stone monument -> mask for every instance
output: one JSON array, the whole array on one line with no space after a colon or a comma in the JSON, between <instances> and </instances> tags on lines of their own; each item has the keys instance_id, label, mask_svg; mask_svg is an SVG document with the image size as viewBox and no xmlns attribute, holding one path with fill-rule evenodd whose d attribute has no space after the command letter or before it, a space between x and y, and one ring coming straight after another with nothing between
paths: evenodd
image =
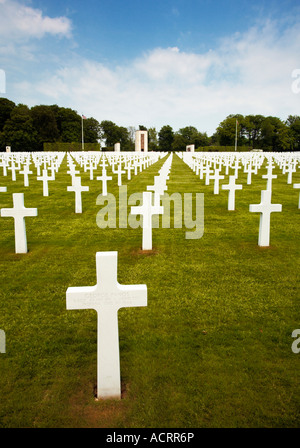
<instances>
[{"instance_id":1,"label":"stone monument","mask_svg":"<svg viewBox=\"0 0 300 448\"><path fill-rule=\"evenodd\" d=\"M135 151L138 152L148 152L148 131L142 130L138 130L137 132L136 130L135 143Z\"/></svg>"}]
</instances>

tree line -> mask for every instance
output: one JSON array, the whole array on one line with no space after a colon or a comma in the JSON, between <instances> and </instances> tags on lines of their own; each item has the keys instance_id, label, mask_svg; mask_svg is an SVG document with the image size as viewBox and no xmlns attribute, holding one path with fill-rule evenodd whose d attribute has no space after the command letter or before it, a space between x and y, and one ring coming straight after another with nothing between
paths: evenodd
<instances>
[{"instance_id":1,"label":"tree line","mask_svg":"<svg viewBox=\"0 0 300 448\"><path fill-rule=\"evenodd\" d=\"M289 115L286 122L274 116L252 115L244 116L240 114L227 116L219 125L212 136L208 136L206 132L200 132L193 126L187 126L176 131L169 125L165 125L158 132L155 127L147 128L140 124L139 129L148 131L148 151L184 151L187 145L195 145L195 149L213 146L234 146L237 135L237 145L254 149L262 149L266 151L300 151L300 116L294 115ZM23 104L17 104L5 98L0 98L0 150L5 151L5 146L11 146L12 151L43 151L43 145L47 142L54 143L59 142L66 143L81 142L82 136L82 117L75 110L54 105L38 105L30 108ZM102 149L113 150L115 143L121 143L121 151L135 151L135 127L121 127L111 121L105 119L100 123L94 118L83 119L84 143L93 143L102 142Z\"/></svg>"}]
</instances>

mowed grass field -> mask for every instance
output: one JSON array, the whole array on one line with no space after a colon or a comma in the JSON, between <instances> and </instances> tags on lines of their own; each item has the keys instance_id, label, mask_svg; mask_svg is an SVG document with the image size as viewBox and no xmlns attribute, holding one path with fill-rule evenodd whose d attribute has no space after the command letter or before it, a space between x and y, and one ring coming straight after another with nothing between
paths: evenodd
<instances>
[{"instance_id":1,"label":"mowed grass field","mask_svg":"<svg viewBox=\"0 0 300 448\"><path fill-rule=\"evenodd\" d=\"M168 193L204 193L204 233L201 239L185 239L186 228L153 229L153 252L141 252L142 229L100 229L96 223L96 217L101 207L95 203L101 190L101 182L89 179L89 173L81 169L82 185L89 185L89 191L82 194L83 214L75 214L75 194L66 191L71 182L65 158L53 182L49 182L49 197L43 197L42 182L36 180L36 172L30 176L29 188L23 187L23 175L17 174L17 182L12 182L10 173L4 178L0 169L0 186L7 186L7 193L0 193L0 208L12 208L12 192L25 192L25 207L37 207L39 216L26 218L28 254L14 254L14 226L12 218L0 218L0 249L1 277L0 300L0 328L6 333L6 353L0 353L0 428L93 428L149 428L300 427L300 355L292 352L292 331L300 327L300 211L298 207L299 191L287 184L287 178L277 166L274 172L272 202L282 204L282 213L271 213L271 239L269 248L258 248L259 213L249 213L249 204L259 204L262 190L266 188L265 165L252 178L252 185L247 185L245 173L240 170L238 182L244 188L236 193L236 211L227 211L228 192L221 189L219 195L213 195L213 180L207 186L175 153L168 183ZM66 310L66 291L69 286L93 286L96 282L96 255L97 251L118 251L118 282L126 285L147 284L148 307L124 308L118 312L122 393L122 400L95 400L97 343L97 318L95 310ZM123 184L128 186L128 194L145 191L167 158L163 158L128 181L123 174ZM118 197L117 174L108 185L108 191ZM293 174L293 183L300 183L300 168ZM220 184L229 183L227 176Z\"/></svg>"}]
</instances>

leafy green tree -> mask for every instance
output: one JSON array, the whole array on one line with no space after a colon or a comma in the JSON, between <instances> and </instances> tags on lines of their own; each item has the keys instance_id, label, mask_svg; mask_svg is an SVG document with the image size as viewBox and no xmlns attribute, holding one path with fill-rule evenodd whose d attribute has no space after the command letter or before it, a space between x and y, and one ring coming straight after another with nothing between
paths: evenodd
<instances>
[{"instance_id":1,"label":"leafy green tree","mask_svg":"<svg viewBox=\"0 0 300 448\"><path fill-rule=\"evenodd\" d=\"M238 121L237 136L237 143L239 146L245 143L244 132L245 134L245 124L243 115L238 114L236 115L230 115L224 120L220 123L216 130L220 144L220 145L225 146L232 146L235 144L236 128L236 120Z\"/></svg>"},{"instance_id":2,"label":"leafy green tree","mask_svg":"<svg viewBox=\"0 0 300 448\"><path fill-rule=\"evenodd\" d=\"M168 125L166 125L161 128L158 135L159 139L159 151L170 151L172 150L172 146L174 139L174 133L172 127Z\"/></svg>"},{"instance_id":3,"label":"leafy green tree","mask_svg":"<svg viewBox=\"0 0 300 448\"><path fill-rule=\"evenodd\" d=\"M293 152L293 150L299 151L300 149L300 116L294 115L295 116L289 115L287 120L286 121L286 125L288 126L289 130L289 134L290 148Z\"/></svg>"},{"instance_id":4,"label":"leafy green tree","mask_svg":"<svg viewBox=\"0 0 300 448\"><path fill-rule=\"evenodd\" d=\"M15 104L15 103L5 98L0 98L0 132L2 132L5 124L6 122L10 117L12 111L16 105Z\"/></svg>"},{"instance_id":5,"label":"leafy green tree","mask_svg":"<svg viewBox=\"0 0 300 448\"><path fill-rule=\"evenodd\" d=\"M51 106L39 105L41 106L35 106L31 108L31 114L33 121L33 125L37 133L37 144L39 150L43 150L43 142L54 142L59 140L59 133L54 112Z\"/></svg>"},{"instance_id":6,"label":"leafy green tree","mask_svg":"<svg viewBox=\"0 0 300 448\"><path fill-rule=\"evenodd\" d=\"M97 143L98 141L101 137L101 127L98 121L95 119L91 117L83 120L84 140L87 143Z\"/></svg>"},{"instance_id":7,"label":"leafy green tree","mask_svg":"<svg viewBox=\"0 0 300 448\"><path fill-rule=\"evenodd\" d=\"M187 126L187 127L179 129L179 131L175 133L174 137L173 146L173 151L185 151L187 145L193 145L197 148L201 146L206 146L210 143L206 133L202 133L198 131L195 127L191 126Z\"/></svg>"},{"instance_id":8,"label":"leafy green tree","mask_svg":"<svg viewBox=\"0 0 300 448\"><path fill-rule=\"evenodd\" d=\"M102 140L103 138L105 141L105 146L109 148L113 148L114 144L119 142L119 129L117 125L113 122L108 120L103 120L100 124Z\"/></svg>"},{"instance_id":9,"label":"leafy green tree","mask_svg":"<svg viewBox=\"0 0 300 448\"><path fill-rule=\"evenodd\" d=\"M1 137L2 144L4 143L6 147L6 145L11 146L13 151L36 151L39 149L38 144L38 135L33 123L33 119L31 115L30 109L26 105L20 104L13 108L9 119L5 123Z\"/></svg>"},{"instance_id":10,"label":"leafy green tree","mask_svg":"<svg viewBox=\"0 0 300 448\"><path fill-rule=\"evenodd\" d=\"M107 120L103 120L100 125L101 131L101 138L105 140L106 147L112 150L115 143L121 143L121 151L134 151L134 144L132 141L129 130L126 128L117 126L114 122Z\"/></svg>"},{"instance_id":11,"label":"leafy green tree","mask_svg":"<svg viewBox=\"0 0 300 448\"><path fill-rule=\"evenodd\" d=\"M266 117L262 124L262 149L269 151L287 151L290 147L289 134L289 130L287 125L283 121L276 117L268 116L270 117Z\"/></svg>"},{"instance_id":12,"label":"leafy green tree","mask_svg":"<svg viewBox=\"0 0 300 448\"><path fill-rule=\"evenodd\" d=\"M244 124L245 134L247 135L248 141L249 146L250 146L257 149L260 145L261 138L262 132L262 124L265 118L264 116L260 115L247 115L244 119Z\"/></svg>"},{"instance_id":13,"label":"leafy green tree","mask_svg":"<svg viewBox=\"0 0 300 448\"><path fill-rule=\"evenodd\" d=\"M134 126L130 126L128 127L127 128L128 133L131 143L132 141L133 147L134 149L135 141L135 134L136 130Z\"/></svg>"},{"instance_id":14,"label":"leafy green tree","mask_svg":"<svg viewBox=\"0 0 300 448\"><path fill-rule=\"evenodd\" d=\"M81 118L76 111L69 108L60 107L56 105L51 106L54 113L59 134L59 140L63 142L80 142L82 138L81 135Z\"/></svg>"},{"instance_id":15,"label":"leafy green tree","mask_svg":"<svg viewBox=\"0 0 300 448\"><path fill-rule=\"evenodd\" d=\"M121 145L121 150L124 151L134 151L134 144L131 139L130 134L127 128L123 127L118 127L119 137L119 141Z\"/></svg>"},{"instance_id":16,"label":"leafy green tree","mask_svg":"<svg viewBox=\"0 0 300 448\"><path fill-rule=\"evenodd\" d=\"M151 151L157 151L158 149L158 135L156 130L154 127L148 129L148 150Z\"/></svg>"},{"instance_id":17,"label":"leafy green tree","mask_svg":"<svg viewBox=\"0 0 300 448\"><path fill-rule=\"evenodd\" d=\"M174 135L174 137L172 145L172 150L176 152L177 151L185 151L186 149L186 144L187 146L186 140L184 136L178 132L177 131Z\"/></svg>"}]
</instances>

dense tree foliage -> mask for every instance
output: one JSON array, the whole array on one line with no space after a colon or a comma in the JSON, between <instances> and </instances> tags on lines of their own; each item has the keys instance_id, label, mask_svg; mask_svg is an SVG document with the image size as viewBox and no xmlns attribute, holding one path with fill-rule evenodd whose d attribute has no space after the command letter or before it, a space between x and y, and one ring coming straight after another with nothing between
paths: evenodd
<instances>
[{"instance_id":1,"label":"dense tree foliage","mask_svg":"<svg viewBox=\"0 0 300 448\"><path fill-rule=\"evenodd\" d=\"M85 143L96 143L101 140L103 149L113 150L115 143L120 143L122 151L134 151L135 145L135 128L131 126L127 128L120 126L108 120L104 120L100 123L94 118L83 119L75 110L54 105L38 105L31 108L23 104L17 104L5 98L0 98L0 150L4 151L6 146L11 146L13 151L42 151L44 143L61 142L65 143L82 142L82 123L83 125ZM153 127L148 129L148 147L150 151L184 151L187 145L195 145L195 148L210 146L234 146L237 130L237 145L254 149L262 149L266 151L300 151L300 116L290 114L285 122L273 116L231 114L221 122L212 136L208 137L206 133L200 132L193 126L186 126L175 132L170 125L165 125L158 131ZM139 125L139 130L147 130L144 125Z\"/></svg>"},{"instance_id":2,"label":"dense tree foliage","mask_svg":"<svg viewBox=\"0 0 300 448\"><path fill-rule=\"evenodd\" d=\"M75 111L69 108L65 108L54 105L49 106L43 105L35 106L30 109L28 106L21 104L16 104L4 98L0 98L0 150L4 151L6 146L11 146L13 151L43 151L43 142L81 142L82 137L81 124L81 116ZM93 118L84 119L84 141L87 143L96 143L101 135L100 123Z\"/></svg>"},{"instance_id":3,"label":"dense tree foliage","mask_svg":"<svg viewBox=\"0 0 300 448\"><path fill-rule=\"evenodd\" d=\"M158 135L159 139L159 146L158 144L159 151L169 151L172 149L172 145L174 140L174 134L173 129L170 125L166 125L161 128L161 129Z\"/></svg>"},{"instance_id":4,"label":"dense tree foliage","mask_svg":"<svg viewBox=\"0 0 300 448\"><path fill-rule=\"evenodd\" d=\"M237 130L237 142L238 146L247 146L251 149L262 149L266 151L287 151L300 150L300 117L296 116L289 116L285 123L279 118L271 116L265 117L261 115L229 115L226 119L221 122L218 127L214 136L215 141L221 145L234 145L236 130L236 124L238 121Z\"/></svg>"},{"instance_id":5,"label":"dense tree foliage","mask_svg":"<svg viewBox=\"0 0 300 448\"><path fill-rule=\"evenodd\" d=\"M134 151L134 142L132 139L132 135L130 130L124 127L117 126L116 124L111 121L105 120L100 123L101 137L105 142L105 147L110 150L113 150L114 144L120 143L122 151Z\"/></svg>"}]
</instances>

